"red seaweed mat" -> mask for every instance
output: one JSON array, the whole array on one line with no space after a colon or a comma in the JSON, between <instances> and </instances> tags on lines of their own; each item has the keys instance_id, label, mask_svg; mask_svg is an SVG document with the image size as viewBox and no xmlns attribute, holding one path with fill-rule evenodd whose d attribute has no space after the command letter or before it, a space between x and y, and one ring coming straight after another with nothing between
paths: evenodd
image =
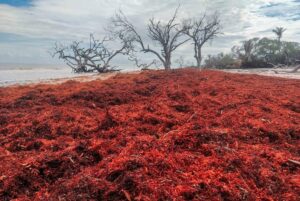
<instances>
[{"instance_id":1,"label":"red seaweed mat","mask_svg":"<svg viewBox=\"0 0 300 201\"><path fill-rule=\"evenodd\" d=\"M300 167L297 163L300 159L300 81L251 75L230 74L216 71L199 71L191 69L168 71L151 71L138 74L121 74L105 81L95 81L84 83L70 81L60 85L44 85L0 88L0 200L142 200L146 201L163 200L299 200L300 192Z\"/></svg>"}]
</instances>

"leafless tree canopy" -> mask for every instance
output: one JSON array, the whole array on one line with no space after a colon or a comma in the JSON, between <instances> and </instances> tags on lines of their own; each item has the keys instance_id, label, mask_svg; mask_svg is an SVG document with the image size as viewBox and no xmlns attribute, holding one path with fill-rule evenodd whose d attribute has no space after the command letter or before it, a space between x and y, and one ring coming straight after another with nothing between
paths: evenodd
<instances>
[{"instance_id":1,"label":"leafless tree canopy","mask_svg":"<svg viewBox=\"0 0 300 201\"><path fill-rule=\"evenodd\" d=\"M178 23L178 7L170 19L166 22L152 18L149 21L147 28L147 35L150 40L159 47L160 51L145 43L145 36L140 35L135 26L127 18L121 10L112 18L109 29L107 29L111 38L100 41L94 39L92 34L90 38L90 46L87 48L82 47L82 43L75 41L69 46L56 45L55 51L55 55L59 55L59 58L64 60L75 72L89 72L93 71L104 72L115 70L114 68L110 66L110 61L116 56L120 54L127 55L130 61L133 61L139 68L147 68L153 65L157 65L158 61L161 62L166 70L171 68L172 55L175 50L189 40L193 40L194 50L194 57L196 58L197 64L200 67L202 59L202 48L204 44L218 35L221 29L219 17L217 14L210 16L203 15L200 19L191 19ZM157 60L149 63L141 63L137 56L140 52L145 53L150 53L156 56ZM118 39L122 43L121 48L113 51L107 48L106 43Z\"/></svg>"},{"instance_id":2,"label":"leafless tree canopy","mask_svg":"<svg viewBox=\"0 0 300 201\"><path fill-rule=\"evenodd\" d=\"M155 20L154 18L150 19L147 28L148 35L150 39L158 44L161 48L161 52L156 51L148 45L145 44L143 39L141 35L139 34L134 26L121 11L115 15L116 16L112 19L112 23L114 27L113 34L121 34L125 36L124 39L134 41L139 47L141 52L154 54L163 64L165 69L171 69L171 63L172 53L180 46L185 43L190 39L184 38L186 27L180 25L182 24L176 22L177 19L178 7L170 20L166 24L159 20Z\"/></svg>"},{"instance_id":3,"label":"leafless tree canopy","mask_svg":"<svg viewBox=\"0 0 300 201\"><path fill-rule=\"evenodd\" d=\"M103 73L112 71L116 71L115 67L110 66L110 62L111 62L113 58L120 54L124 55L128 55L132 49L130 41L125 40L121 40L121 47L116 50L111 50L107 47L107 43L114 41L117 38L105 38L101 41L95 39L91 33L89 44L88 46L84 46L83 42L74 41L71 45L67 46L60 44L55 44L55 50L53 56L58 55L59 59L64 60L68 66L72 68L74 72L78 73L87 72L96 72ZM123 38L121 34L117 36L121 39Z\"/></svg>"},{"instance_id":4,"label":"leafless tree canopy","mask_svg":"<svg viewBox=\"0 0 300 201\"><path fill-rule=\"evenodd\" d=\"M215 14L211 16L207 16L205 13L202 17L195 19L188 19L184 21L185 33L188 37L192 39L194 47L194 56L197 62L197 66L199 67L201 66L202 56L202 48L204 44L213 39L220 33L221 26L219 16L216 12Z\"/></svg>"}]
</instances>

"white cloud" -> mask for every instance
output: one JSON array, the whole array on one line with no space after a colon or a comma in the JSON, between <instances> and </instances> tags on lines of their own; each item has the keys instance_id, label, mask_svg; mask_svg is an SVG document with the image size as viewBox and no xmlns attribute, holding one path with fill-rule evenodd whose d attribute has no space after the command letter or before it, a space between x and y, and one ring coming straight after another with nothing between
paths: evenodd
<instances>
[{"instance_id":1,"label":"white cloud","mask_svg":"<svg viewBox=\"0 0 300 201\"><path fill-rule=\"evenodd\" d=\"M47 51L52 45L56 41L81 40L87 38L90 33L95 33L100 36L104 34L104 28L107 24L108 20L117 10L122 9L129 17L132 22L138 25L139 30L145 31L142 25L151 17L166 19L172 14L180 2L181 6L180 15L183 17L196 16L205 11L210 12L218 11L222 17L223 31L224 34L214 41L211 46L209 43L204 50L204 54L211 54L223 51L229 51L232 46L244 39L259 36L264 36L273 37L271 29L277 26L285 26L288 30L283 37L287 40L291 40L300 42L299 27L299 21L295 20L295 16L300 16L300 3L294 0L213 0L115 0L34 0L31 7L16 7L0 4L0 33L6 33L18 35L27 39L26 45L16 40L7 42L0 37L0 61L11 62L14 57L21 61L33 60L37 62L57 62L48 55ZM178 50L177 55L185 55L187 59L193 60L192 48L187 44ZM26 48L26 53L22 51Z\"/></svg>"}]
</instances>

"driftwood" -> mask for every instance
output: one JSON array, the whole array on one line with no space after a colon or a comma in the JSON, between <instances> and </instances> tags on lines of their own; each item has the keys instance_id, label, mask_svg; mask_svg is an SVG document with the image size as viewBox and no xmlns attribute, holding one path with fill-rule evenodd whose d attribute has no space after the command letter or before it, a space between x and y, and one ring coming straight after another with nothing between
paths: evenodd
<instances>
[{"instance_id":1,"label":"driftwood","mask_svg":"<svg viewBox=\"0 0 300 201\"><path fill-rule=\"evenodd\" d=\"M296 66L291 72L291 73L295 73L296 72L300 69L300 65Z\"/></svg>"},{"instance_id":2,"label":"driftwood","mask_svg":"<svg viewBox=\"0 0 300 201\"><path fill-rule=\"evenodd\" d=\"M286 68L290 66L283 64L274 64L269 62L268 64L271 65L274 69L281 68Z\"/></svg>"},{"instance_id":3,"label":"driftwood","mask_svg":"<svg viewBox=\"0 0 300 201\"><path fill-rule=\"evenodd\" d=\"M297 72L300 68L300 60L297 60L294 62L298 64L294 69L292 72L293 73Z\"/></svg>"},{"instance_id":4,"label":"driftwood","mask_svg":"<svg viewBox=\"0 0 300 201\"><path fill-rule=\"evenodd\" d=\"M287 161L296 165L300 166L300 162L295 160L290 159Z\"/></svg>"},{"instance_id":5,"label":"driftwood","mask_svg":"<svg viewBox=\"0 0 300 201\"><path fill-rule=\"evenodd\" d=\"M300 60L297 60L296 63L298 64L294 65L291 65L279 64L267 63L271 65L272 65L274 69L278 69L279 68L284 69L289 68L293 68L293 70L288 73L296 73L300 68ZM278 72L274 70L275 73L278 74Z\"/></svg>"}]
</instances>

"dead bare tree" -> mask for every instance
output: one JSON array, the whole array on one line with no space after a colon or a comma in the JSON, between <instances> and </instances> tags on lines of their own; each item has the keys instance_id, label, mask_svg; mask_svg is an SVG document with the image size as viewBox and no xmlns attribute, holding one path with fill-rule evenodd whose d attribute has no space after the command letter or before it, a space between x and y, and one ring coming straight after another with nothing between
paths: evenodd
<instances>
[{"instance_id":1,"label":"dead bare tree","mask_svg":"<svg viewBox=\"0 0 300 201\"><path fill-rule=\"evenodd\" d=\"M183 68L185 65L184 57L182 56L181 56L175 61L179 66L181 68Z\"/></svg>"},{"instance_id":2,"label":"dead bare tree","mask_svg":"<svg viewBox=\"0 0 300 201\"><path fill-rule=\"evenodd\" d=\"M151 66L154 66L158 68L158 67L160 63L159 61L155 59L147 63L148 62L143 62L137 58L139 57L136 56L136 54L130 54L128 58L128 60L134 62L135 65L142 70L149 70Z\"/></svg>"},{"instance_id":3,"label":"dead bare tree","mask_svg":"<svg viewBox=\"0 0 300 201\"><path fill-rule=\"evenodd\" d=\"M202 58L202 49L204 45L205 44L209 41L214 39L219 33L220 35L221 25L219 17L219 16L216 12L215 14L211 16L207 16L206 14L203 14L202 17L195 19L188 19L183 22L185 29L184 33L191 39L192 39L194 47L194 56L196 60L197 64L197 68L201 66Z\"/></svg>"},{"instance_id":4,"label":"dead bare tree","mask_svg":"<svg viewBox=\"0 0 300 201\"><path fill-rule=\"evenodd\" d=\"M144 43L144 40L140 34L139 34L134 26L121 11L115 15L113 19L112 18L112 23L114 28L112 29L114 34L121 34L127 36L123 39L129 40L133 40L138 46L140 51L144 53L151 53L157 57L159 61L163 64L164 68L167 70L171 68L171 64L172 54L177 48L187 42L190 38L184 38L186 27L181 26L181 24L176 22L179 7L178 7L172 17L167 23L163 23L163 22L159 20L155 20L154 18L150 19L147 27L148 37L153 41L157 43L161 49L161 52L157 51Z\"/></svg>"},{"instance_id":5,"label":"dead bare tree","mask_svg":"<svg viewBox=\"0 0 300 201\"><path fill-rule=\"evenodd\" d=\"M58 58L64 60L67 65L72 68L74 72L78 73L91 72L105 73L106 72L119 71L114 67L110 66L110 62L118 55L122 54L123 55L127 55L131 52L132 48L131 41L129 40L121 40L121 47L116 50L111 50L107 47L107 43L112 42L117 38L111 38L105 37L102 41L96 40L92 34L90 34L89 45L84 46L82 42L74 41L71 45L67 46L60 44L56 43L54 50L53 57L58 55ZM122 34L117 37L122 38Z\"/></svg>"}]
</instances>

